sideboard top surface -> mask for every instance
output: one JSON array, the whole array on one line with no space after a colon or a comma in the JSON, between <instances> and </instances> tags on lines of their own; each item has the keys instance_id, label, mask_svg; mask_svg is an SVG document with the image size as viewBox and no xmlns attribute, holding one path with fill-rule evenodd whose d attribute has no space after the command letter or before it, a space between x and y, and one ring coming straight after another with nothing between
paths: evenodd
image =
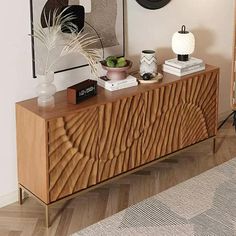
<instances>
[{"instance_id":1,"label":"sideboard top surface","mask_svg":"<svg viewBox=\"0 0 236 236\"><path fill-rule=\"evenodd\" d=\"M164 77L162 81L158 83L152 84L139 85L135 87L125 89L113 92L108 91L98 86L98 95L82 102L77 105L69 104L67 101L67 94L66 90L56 93L55 98L55 107L51 109L45 110L42 109L37 106L37 98L35 98L20 102L17 103L17 106L20 106L34 113L43 119L48 120L54 119L63 116L67 115L71 113L82 111L82 110L92 108L101 105L116 101L124 98L129 97L155 89L159 88L168 84L173 83L193 77L196 75L198 75L213 71L218 69L216 66L207 65L205 70L188 75L187 76L179 77L166 73L164 73Z\"/></svg>"}]
</instances>

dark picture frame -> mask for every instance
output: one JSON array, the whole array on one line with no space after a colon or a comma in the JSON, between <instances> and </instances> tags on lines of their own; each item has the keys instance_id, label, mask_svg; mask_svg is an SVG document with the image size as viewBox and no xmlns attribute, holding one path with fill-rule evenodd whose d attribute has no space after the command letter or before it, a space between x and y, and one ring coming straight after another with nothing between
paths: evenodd
<instances>
[{"instance_id":1,"label":"dark picture frame","mask_svg":"<svg viewBox=\"0 0 236 236\"><path fill-rule=\"evenodd\" d=\"M111 55L121 56L125 56L125 1L123 0L109 0L109 5L112 1L117 7L116 24L115 31L117 39L118 44L114 46L109 46L111 45L106 46L106 43L101 42L104 49L103 56L104 58ZM36 2L40 1L46 3L51 0L30 0L30 11L31 31L31 35L35 34L34 33L34 24L40 22L39 16L38 19L35 15L36 8L38 12L38 14L43 11L43 8L39 9L34 6ZM38 75L37 68L37 41L32 37L31 36L32 58L32 70L33 78L37 78L37 73ZM59 73L68 71L80 68L86 67L88 66L87 62L84 61L77 65L72 66L68 65L65 69L64 65L62 68L58 67L55 71L55 73ZM98 36L99 32L99 30L96 31L96 28L92 26L88 22L89 28L93 27L95 31L93 36ZM90 0L93 8L93 4L97 1L102 1L100 0ZM101 38L101 40L105 40L109 41L109 38L105 37ZM60 4L63 0L57 0ZM93 14L93 9L92 7L92 12L89 14ZM56 0L52 1L56 2Z\"/></svg>"},{"instance_id":2,"label":"dark picture frame","mask_svg":"<svg viewBox=\"0 0 236 236\"><path fill-rule=\"evenodd\" d=\"M163 7L168 4L171 0L136 0L140 5L147 9L154 10L159 9Z\"/></svg>"}]
</instances>

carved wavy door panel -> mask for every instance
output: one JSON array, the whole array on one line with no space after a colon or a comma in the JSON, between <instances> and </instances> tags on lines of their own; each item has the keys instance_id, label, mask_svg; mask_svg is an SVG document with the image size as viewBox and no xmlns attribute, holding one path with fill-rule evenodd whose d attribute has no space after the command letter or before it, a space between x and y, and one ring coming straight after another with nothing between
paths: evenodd
<instances>
[{"instance_id":1,"label":"carved wavy door panel","mask_svg":"<svg viewBox=\"0 0 236 236\"><path fill-rule=\"evenodd\" d=\"M181 145L181 121L183 102L184 94L185 90L183 82L180 82L173 84L154 90L145 93L145 121L144 125L143 148L143 155L142 164L150 162L157 158L180 149Z\"/></svg>"},{"instance_id":2,"label":"carved wavy door panel","mask_svg":"<svg viewBox=\"0 0 236 236\"><path fill-rule=\"evenodd\" d=\"M49 122L48 133L49 141L48 147L49 169L49 191L50 199L52 202L77 192L88 187L97 184L98 158L98 109L94 108L80 112L79 113L56 119Z\"/></svg>"},{"instance_id":3,"label":"carved wavy door panel","mask_svg":"<svg viewBox=\"0 0 236 236\"><path fill-rule=\"evenodd\" d=\"M182 120L182 147L186 147L196 143L213 136L216 135L217 129L217 116L218 108L217 110L218 102L218 72L214 71L198 76L189 79L184 82L186 89L184 101Z\"/></svg>"},{"instance_id":4,"label":"carved wavy door panel","mask_svg":"<svg viewBox=\"0 0 236 236\"><path fill-rule=\"evenodd\" d=\"M142 161L142 142L144 122L144 102L142 94L136 96L120 100L116 102L107 104L99 107L99 171L98 181L100 182L118 175L141 165Z\"/></svg>"},{"instance_id":5,"label":"carved wavy door panel","mask_svg":"<svg viewBox=\"0 0 236 236\"><path fill-rule=\"evenodd\" d=\"M145 93L145 116L143 142L143 152L142 165L161 157L199 142L215 135L217 126L217 102L218 72L210 72L210 73L198 76L159 88L159 89Z\"/></svg>"}]
</instances>

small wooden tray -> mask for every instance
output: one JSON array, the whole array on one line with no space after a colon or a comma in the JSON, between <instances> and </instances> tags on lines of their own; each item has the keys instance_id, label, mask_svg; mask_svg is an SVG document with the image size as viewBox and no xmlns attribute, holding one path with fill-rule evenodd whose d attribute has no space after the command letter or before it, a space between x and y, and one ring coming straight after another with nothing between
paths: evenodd
<instances>
[{"instance_id":1,"label":"small wooden tray","mask_svg":"<svg viewBox=\"0 0 236 236\"><path fill-rule=\"evenodd\" d=\"M156 83L162 81L163 77L163 75L159 73L157 74L159 75L155 75L157 76L150 80L143 80L141 76L139 76L138 81L142 84L149 84Z\"/></svg>"},{"instance_id":2,"label":"small wooden tray","mask_svg":"<svg viewBox=\"0 0 236 236\"><path fill-rule=\"evenodd\" d=\"M163 75L160 73L157 74L156 77L152 78L154 79L148 80L143 80L140 74L138 73L140 72L136 72L131 74L135 77L136 77L140 84L151 84L159 82L161 82L163 78Z\"/></svg>"}]
</instances>

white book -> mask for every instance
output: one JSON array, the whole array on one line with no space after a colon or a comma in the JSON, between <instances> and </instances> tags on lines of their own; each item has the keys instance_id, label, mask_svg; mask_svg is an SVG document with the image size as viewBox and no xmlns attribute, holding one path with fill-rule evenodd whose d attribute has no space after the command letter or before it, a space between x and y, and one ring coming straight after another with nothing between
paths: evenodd
<instances>
[{"instance_id":1,"label":"white book","mask_svg":"<svg viewBox=\"0 0 236 236\"><path fill-rule=\"evenodd\" d=\"M189 71L183 73L177 72L176 71L171 69L163 68L163 71L177 76L183 76L197 72L204 70L205 70L205 66L201 66L203 67L200 67L196 69Z\"/></svg>"},{"instance_id":2,"label":"white book","mask_svg":"<svg viewBox=\"0 0 236 236\"><path fill-rule=\"evenodd\" d=\"M198 58L191 57L188 61L182 62L184 61L178 61L178 59L176 58L168 60L165 61L165 64L168 65L175 67L179 69L182 69L196 65L198 65L204 63L202 59L198 59Z\"/></svg>"},{"instance_id":3,"label":"white book","mask_svg":"<svg viewBox=\"0 0 236 236\"><path fill-rule=\"evenodd\" d=\"M163 68L164 72L166 70L170 70L174 72L182 74L187 72L191 72L195 70L203 68L205 69L205 65L204 63L200 63L202 64L192 66L190 67L185 68L181 69L179 69L175 67L165 64L164 63Z\"/></svg>"},{"instance_id":4,"label":"white book","mask_svg":"<svg viewBox=\"0 0 236 236\"><path fill-rule=\"evenodd\" d=\"M136 82L134 82L123 84L118 85L114 86L110 86L106 84L105 85L100 83L98 80L98 85L106 89L107 90L111 91L115 91L127 88L133 87L138 85L138 84L137 80Z\"/></svg>"},{"instance_id":5,"label":"white book","mask_svg":"<svg viewBox=\"0 0 236 236\"><path fill-rule=\"evenodd\" d=\"M133 83L137 82L137 79L133 76L129 75L126 79L122 80L113 81L109 79L105 76L98 78L98 82L103 85L107 87L114 87L125 84Z\"/></svg>"}]
</instances>

